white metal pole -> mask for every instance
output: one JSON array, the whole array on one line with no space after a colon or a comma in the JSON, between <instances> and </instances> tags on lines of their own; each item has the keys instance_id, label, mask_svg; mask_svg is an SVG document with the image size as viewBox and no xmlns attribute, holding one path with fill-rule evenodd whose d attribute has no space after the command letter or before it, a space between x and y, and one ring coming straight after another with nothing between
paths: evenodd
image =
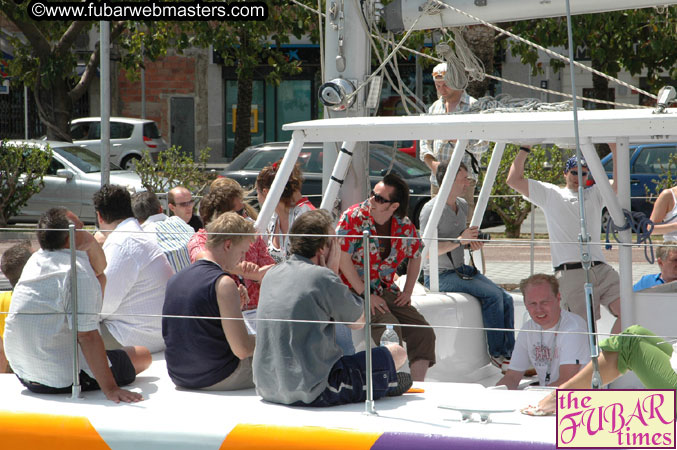
<instances>
[{"instance_id":1,"label":"white metal pole","mask_svg":"<svg viewBox=\"0 0 677 450\"><path fill-rule=\"evenodd\" d=\"M424 247L422 255L423 261L429 254L437 256L437 240L432 239L434 235L432 230L436 230L445 204L450 192L465 151L469 141L466 139L458 139L451 157L446 173L440 186L438 194L434 200L432 211L422 236L424 243ZM430 275L432 287L434 281L437 285L439 273L430 271Z\"/></svg>"},{"instance_id":2,"label":"white metal pole","mask_svg":"<svg viewBox=\"0 0 677 450\"><path fill-rule=\"evenodd\" d=\"M373 377L371 347L371 319L370 296L370 276L369 269L370 265L369 248L369 242L370 234L369 230L363 230L363 237L364 261L364 295L365 333L365 339L366 377L366 390L365 413L371 415L376 414L373 396Z\"/></svg>"},{"instance_id":3,"label":"white metal pole","mask_svg":"<svg viewBox=\"0 0 677 450\"><path fill-rule=\"evenodd\" d=\"M350 166L354 151L356 146L356 142L343 142L341 148L328 184L323 196L320 208L324 209L330 212L333 211L334 204L340 189L344 183L346 174Z\"/></svg>"},{"instance_id":4,"label":"white metal pole","mask_svg":"<svg viewBox=\"0 0 677 450\"><path fill-rule=\"evenodd\" d=\"M28 102L28 87L24 84L23 88L24 106L24 137L27 141L29 138L29 125Z\"/></svg>"},{"instance_id":5,"label":"white metal pole","mask_svg":"<svg viewBox=\"0 0 677 450\"><path fill-rule=\"evenodd\" d=\"M491 194L491 190L495 181L497 172L506 146L506 142L496 142L492 154L478 198L472 219L471 218L470 226L480 226Z\"/></svg>"},{"instance_id":6,"label":"white metal pole","mask_svg":"<svg viewBox=\"0 0 677 450\"><path fill-rule=\"evenodd\" d=\"M73 381L71 398L76 399L80 397L81 389L79 378L80 369L79 364L78 329L78 319L77 276L76 250L75 245L76 240L75 233L75 225L70 223L69 228L70 262L71 264L70 274L72 330L73 356Z\"/></svg>"},{"instance_id":7,"label":"white metal pole","mask_svg":"<svg viewBox=\"0 0 677 450\"><path fill-rule=\"evenodd\" d=\"M100 113L101 119L101 123L100 127L101 133L101 186L110 183L110 28L109 30L110 22L106 21L100 21L100 101L101 109Z\"/></svg>"},{"instance_id":8,"label":"white metal pole","mask_svg":"<svg viewBox=\"0 0 677 450\"><path fill-rule=\"evenodd\" d=\"M259 232L264 232L274 212L275 208L278 204L287 182L296 162L301 149L304 143L304 134L300 131L294 131L291 140L276 174L270 189L263 204L259 215L255 223L255 226Z\"/></svg>"},{"instance_id":9,"label":"white metal pole","mask_svg":"<svg viewBox=\"0 0 677 450\"><path fill-rule=\"evenodd\" d=\"M621 314L621 329L625 329L629 326L635 323L634 294L632 283L633 278L632 273L632 248L630 244L632 240L632 234L630 229L619 232L619 238L621 242L619 251ZM616 154L616 175L618 179L613 181L618 188L618 201L623 209L631 210L631 200L629 150L629 137L618 137L616 143L617 147Z\"/></svg>"}]
</instances>

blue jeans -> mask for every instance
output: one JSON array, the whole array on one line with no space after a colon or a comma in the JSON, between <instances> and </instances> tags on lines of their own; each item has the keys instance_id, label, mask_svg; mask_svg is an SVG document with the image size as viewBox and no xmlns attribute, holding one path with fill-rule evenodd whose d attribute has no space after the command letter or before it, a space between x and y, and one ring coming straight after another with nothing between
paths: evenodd
<instances>
[{"instance_id":1,"label":"blue jeans","mask_svg":"<svg viewBox=\"0 0 677 450\"><path fill-rule=\"evenodd\" d=\"M346 325L342 324L337 324L335 327L336 338L336 342L338 346L342 349L344 356L355 355L355 350L352 338L352 332L350 328Z\"/></svg>"},{"instance_id":2,"label":"blue jeans","mask_svg":"<svg viewBox=\"0 0 677 450\"><path fill-rule=\"evenodd\" d=\"M489 328L499 328L514 329L514 314L513 299L509 294L483 275L470 266L464 265L456 270L467 275L472 275L472 279L468 280L461 279L455 270L447 270L439 273L439 287L441 292L450 292L467 293L480 300L484 327ZM510 357L514 348L515 340L513 331L495 331L487 330L487 339L490 355L496 357L502 356ZM425 276L424 282L426 287L430 287L430 276Z\"/></svg>"}]
</instances>

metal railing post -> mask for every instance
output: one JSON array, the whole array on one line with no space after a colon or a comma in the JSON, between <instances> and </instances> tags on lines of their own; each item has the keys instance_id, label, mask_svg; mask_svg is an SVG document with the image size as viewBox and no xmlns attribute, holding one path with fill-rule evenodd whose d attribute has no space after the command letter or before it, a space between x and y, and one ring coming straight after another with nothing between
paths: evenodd
<instances>
[{"instance_id":1,"label":"metal railing post","mask_svg":"<svg viewBox=\"0 0 677 450\"><path fill-rule=\"evenodd\" d=\"M81 388L79 381L79 374L80 370L79 365L78 334L78 309L77 286L77 274L76 251L75 243L76 239L75 234L75 224L69 224L69 237L71 264L70 278L71 298L72 329L73 351L73 381L71 398L76 399L80 398Z\"/></svg>"},{"instance_id":2,"label":"metal railing post","mask_svg":"<svg viewBox=\"0 0 677 450\"><path fill-rule=\"evenodd\" d=\"M366 380L366 391L365 414L376 415L373 396L373 374L372 365L371 342L371 320L370 297L370 276L369 269L370 265L369 252L369 230L364 230L363 235L364 267L364 290L363 294L364 298L365 332L365 346L366 372L365 376Z\"/></svg>"},{"instance_id":3,"label":"metal railing post","mask_svg":"<svg viewBox=\"0 0 677 450\"><path fill-rule=\"evenodd\" d=\"M534 275L534 268L535 264L534 260L535 256L535 247L534 243L535 237L535 218L536 206L532 205L530 217L531 234L530 251L530 275Z\"/></svg>"}]
</instances>

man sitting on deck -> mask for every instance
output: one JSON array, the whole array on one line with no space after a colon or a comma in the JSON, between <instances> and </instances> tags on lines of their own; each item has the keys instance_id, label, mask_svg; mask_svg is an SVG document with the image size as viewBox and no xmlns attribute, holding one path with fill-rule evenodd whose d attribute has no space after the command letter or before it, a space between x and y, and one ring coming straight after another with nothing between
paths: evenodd
<instances>
[{"instance_id":1,"label":"man sitting on deck","mask_svg":"<svg viewBox=\"0 0 677 450\"><path fill-rule=\"evenodd\" d=\"M406 353L401 346L394 344L372 349L373 366L371 374L367 373L365 352L345 356L336 341L336 325L331 322L353 322L347 326L357 330L364 326L363 304L338 277L340 250L337 240L326 236L334 233L330 214L324 210L314 210L303 213L296 219L290 230L290 257L284 262L270 269L263 279L258 310L257 345L254 354L254 379L258 393L267 401L297 406L326 406L365 401L366 376L373 376L374 399L389 395L399 395L411 387L411 379L407 373L396 374L396 370L406 362Z\"/></svg>"},{"instance_id":2,"label":"man sitting on deck","mask_svg":"<svg viewBox=\"0 0 677 450\"><path fill-rule=\"evenodd\" d=\"M14 290L5 332L7 357L13 370L21 382L32 392L49 394L70 392L73 379L73 352L71 288L71 259L68 227L73 221L65 208L51 208L39 219L37 235L41 249L31 256L24 268L20 279ZM77 337L81 352L79 381L84 391L101 389L110 401L136 402L143 399L140 394L118 388L133 381L137 375L151 364L150 352L145 347L128 347L106 352L98 329L102 298L102 287L95 274L94 266L100 271L105 263L104 255L91 234L80 231L76 237L76 257L78 309L78 328ZM88 259L85 250L98 254Z\"/></svg>"},{"instance_id":3,"label":"man sitting on deck","mask_svg":"<svg viewBox=\"0 0 677 450\"><path fill-rule=\"evenodd\" d=\"M514 331L514 314L513 299L509 294L471 266L465 264L463 247L468 246L472 251L481 249L485 243L477 240L479 231L477 227L466 228L468 209L468 204L462 196L469 182L468 172L465 164L461 164L443 209L437 228L439 238L454 238L454 240L441 240L438 245L439 288L441 292L460 292L472 295L478 299L481 304L483 323L486 328L508 329L512 331L487 330L486 334L489 353L493 365L505 371L515 344ZM421 229L425 229L431 215L435 200L433 199L424 205L420 213ZM437 181L440 186L448 168L448 162L439 163L436 175ZM430 287L429 263L427 259L424 264L425 282L426 287Z\"/></svg>"},{"instance_id":4,"label":"man sitting on deck","mask_svg":"<svg viewBox=\"0 0 677 450\"><path fill-rule=\"evenodd\" d=\"M165 357L170 377L175 384L185 388L223 391L253 388L251 359L255 344L254 335L249 335L242 319L241 306L247 302L247 291L243 284L239 288L228 272L242 260L254 238L254 224L234 212L226 212L210 222L206 230L208 234L206 247L197 261L171 278L166 289L163 316L188 316L179 318L167 317L162 318L162 331L166 346Z\"/></svg>"},{"instance_id":5,"label":"man sitting on deck","mask_svg":"<svg viewBox=\"0 0 677 450\"><path fill-rule=\"evenodd\" d=\"M590 353L587 334L575 334L575 332L587 332L586 324L582 318L570 312L561 310L560 305L559 283L553 275L535 274L520 282L520 288L524 298L524 303L531 319L524 324L523 330L519 333L507 373L496 385L505 385L510 389L517 389L524 373L532 366L536 369L541 386L558 386L572 377L590 360Z\"/></svg>"},{"instance_id":6,"label":"man sitting on deck","mask_svg":"<svg viewBox=\"0 0 677 450\"><path fill-rule=\"evenodd\" d=\"M660 269L660 273L645 275L633 286L633 291L639 291L663 284L672 282L677 280L677 245L674 243L668 243L658 246L656 253L657 263Z\"/></svg>"},{"instance_id":7,"label":"man sitting on deck","mask_svg":"<svg viewBox=\"0 0 677 450\"><path fill-rule=\"evenodd\" d=\"M107 283L103 299L101 332L107 349L119 348L124 345L143 345L154 353L164 349L160 318L167 282L174 272L162 251L154 240L142 230L132 211L130 194L124 187L115 185L106 185L94 194L93 200L99 226L103 233L109 235L102 246L108 263L105 272Z\"/></svg>"},{"instance_id":8,"label":"man sitting on deck","mask_svg":"<svg viewBox=\"0 0 677 450\"><path fill-rule=\"evenodd\" d=\"M16 285L21 275L24 266L33 253L31 243L28 239L12 246L3 253L0 262L0 269L7 278L12 288ZM12 291L0 292L0 373L6 373L10 372L8 362L5 356L3 342L6 317L10 307Z\"/></svg>"},{"instance_id":9,"label":"man sitting on deck","mask_svg":"<svg viewBox=\"0 0 677 450\"><path fill-rule=\"evenodd\" d=\"M343 281L358 295L362 295L365 289L369 287L373 323L386 324L395 324L394 329L401 341L406 341L411 374L414 381L423 381L428 368L435 364L435 333L423 316L411 304L411 297L421 265L421 244L414 226L406 215L409 198L409 188L405 181L397 175L390 173L374 186L369 199L359 204L354 205L344 212L337 226L337 233L342 236L339 240L341 247L340 269ZM402 293L394 282L395 269L405 258L409 258L406 282ZM379 343L386 326L372 326L371 334L374 342ZM364 284L365 251L369 252L370 286ZM369 248L364 250L362 232L369 229L371 235ZM414 327L399 327L397 323L405 325L419 325Z\"/></svg>"}]
</instances>

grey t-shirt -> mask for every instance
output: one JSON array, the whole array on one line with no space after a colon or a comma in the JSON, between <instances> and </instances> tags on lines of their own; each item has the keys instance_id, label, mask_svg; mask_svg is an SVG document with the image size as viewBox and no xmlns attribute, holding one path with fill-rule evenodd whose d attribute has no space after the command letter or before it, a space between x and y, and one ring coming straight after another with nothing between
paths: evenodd
<instances>
[{"instance_id":1,"label":"grey t-shirt","mask_svg":"<svg viewBox=\"0 0 677 450\"><path fill-rule=\"evenodd\" d=\"M457 212L454 212L449 205L445 203L438 225L438 238L458 238L463 231L467 228L466 221L468 210L468 203L462 198L456 198ZM438 263L439 271L451 270L464 264L464 249L460 246L458 246L451 251L453 264L446 253L438 256ZM421 229L425 229L431 215L434 202L433 198L423 206L420 215L420 221ZM429 275L429 260L424 261L424 274Z\"/></svg>"},{"instance_id":2,"label":"grey t-shirt","mask_svg":"<svg viewBox=\"0 0 677 450\"><path fill-rule=\"evenodd\" d=\"M299 401L309 403L316 399L327 386L330 369L344 355L336 342L335 325L328 323L280 322L279 321L258 321L256 345L253 361L253 375L257 393L266 400L277 403L290 404ZM352 322L360 318L363 308L361 299L350 292L348 288L334 272L327 268L313 264L309 259L293 254L288 260L270 269L262 280L257 315L257 319L291 319L295 320Z\"/></svg>"}]
</instances>

